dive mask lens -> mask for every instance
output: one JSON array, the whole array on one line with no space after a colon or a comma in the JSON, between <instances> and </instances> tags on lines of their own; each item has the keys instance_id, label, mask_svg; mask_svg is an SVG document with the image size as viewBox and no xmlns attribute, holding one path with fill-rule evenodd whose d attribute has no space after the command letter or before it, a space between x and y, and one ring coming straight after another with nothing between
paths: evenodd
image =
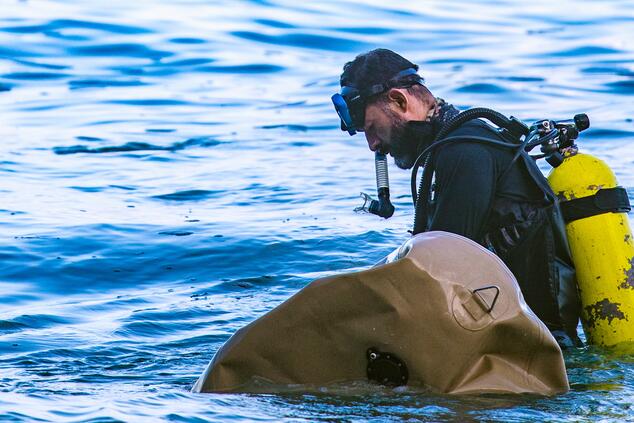
<instances>
[{"instance_id":1,"label":"dive mask lens","mask_svg":"<svg viewBox=\"0 0 634 423\"><path fill-rule=\"evenodd\" d=\"M386 82L374 85L362 90L352 86L342 86L341 92L333 95L331 99L336 110L341 120L341 128L343 132L347 130L350 135L354 135L357 132L363 132L363 128L365 123L365 110L368 100L384 92L393 87L408 87L417 84L423 84L424 80L417 73L417 66L400 71ZM408 81L400 81L405 77L410 77Z\"/></svg>"},{"instance_id":2,"label":"dive mask lens","mask_svg":"<svg viewBox=\"0 0 634 423\"><path fill-rule=\"evenodd\" d=\"M332 96L331 99L335 108L335 109L341 120L341 130L347 130L351 136L356 134L356 128L352 120L351 114L347 104L344 98L341 94L337 93Z\"/></svg>"}]
</instances>

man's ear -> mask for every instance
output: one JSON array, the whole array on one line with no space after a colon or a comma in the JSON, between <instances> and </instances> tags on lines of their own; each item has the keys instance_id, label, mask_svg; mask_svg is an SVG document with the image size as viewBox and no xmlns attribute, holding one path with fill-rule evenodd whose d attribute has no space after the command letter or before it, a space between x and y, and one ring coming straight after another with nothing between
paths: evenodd
<instances>
[{"instance_id":1,"label":"man's ear","mask_svg":"<svg viewBox=\"0 0 634 423\"><path fill-rule=\"evenodd\" d=\"M393 104L395 106L402 112L406 112L408 105L408 101L407 97L403 91L403 90L397 88L393 88L388 91L388 98Z\"/></svg>"}]
</instances>

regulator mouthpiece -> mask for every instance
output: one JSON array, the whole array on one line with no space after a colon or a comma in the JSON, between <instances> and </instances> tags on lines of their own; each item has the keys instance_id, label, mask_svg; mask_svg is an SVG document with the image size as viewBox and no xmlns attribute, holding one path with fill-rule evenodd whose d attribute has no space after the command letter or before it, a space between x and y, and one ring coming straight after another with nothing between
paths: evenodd
<instances>
[{"instance_id":1,"label":"regulator mouthpiece","mask_svg":"<svg viewBox=\"0 0 634 423\"><path fill-rule=\"evenodd\" d=\"M378 152L375 152L375 163L377 190L378 200L373 199L367 194L362 192L361 196L364 200L364 204L354 210L358 212L362 211L377 215L386 219L392 216L395 209L390 200L389 187L388 168L386 155Z\"/></svg>"}]
</instances>

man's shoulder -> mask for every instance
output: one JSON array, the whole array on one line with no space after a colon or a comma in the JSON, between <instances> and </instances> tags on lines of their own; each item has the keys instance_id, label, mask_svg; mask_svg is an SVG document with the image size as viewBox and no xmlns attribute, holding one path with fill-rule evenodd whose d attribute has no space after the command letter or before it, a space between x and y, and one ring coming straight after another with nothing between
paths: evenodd
<instances>
[{"instance_id":1,"label":"man's shoulder","mask_svg":"<svg viewBox=\"0 0 634 423\"><path fill-rule=\"evenodd\" d=\"M479 140L470 141L468 136L477 136L479 135L467 134L457 136L464 136L464 138L460 140L453 140L439 147L436 152L436 158L443 158L460 156L462 160L480 160L484 157L491 157L491 146Z\"/></svg>"},{"instance_id":2,"label":"man's shoulder","mask_svg":"<svg viewBox=\"0 0 634 423\"><path fill-rule=\"evenodd\" d=\"M447 137L460 137L464 139L460 140L450 141L438 149L436 156L440 159L446 160L450 157L455 157L459 156L462 161L475 161L488 159L492 156L493 150L497 151L501 147L489 144L481 138L492 140L496 142L506 142L495 129L480 119L475 119L464 124L449 133ZM468 140L470 137L474 137L473 141Z\"/></svg>"},{"instance_id":3,"label":"man's shoulder","mask_svg":"<svg viewBox=\"0 0 634 423\"><path fill-rule=\"evenodd\" d=\"M457 128L452 131L447 135L448 137L459 136L474 136L488 138L498 141L503 139L499 133L491 126L484 121L480 119L474 119L464 123Z\"/></svg>"}]
</instances>

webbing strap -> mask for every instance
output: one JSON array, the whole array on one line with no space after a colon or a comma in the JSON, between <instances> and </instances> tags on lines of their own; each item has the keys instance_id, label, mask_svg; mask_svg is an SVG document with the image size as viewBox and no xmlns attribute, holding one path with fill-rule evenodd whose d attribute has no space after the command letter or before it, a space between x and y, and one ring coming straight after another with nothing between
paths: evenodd
<instances>
[{"instance_id":1,"label":"webbing strap","mask_svg":"<svg viewBox=\"0 0 634 423\"><path fill-rule=\"evenodd\" d=\"M627 191L621 187L600 189L593 195L562 202L560 204L563 217L566 222L570 222L588 217L611 212L616 213L629 212L631 208Z\"/></svg>"}]
</instances>

